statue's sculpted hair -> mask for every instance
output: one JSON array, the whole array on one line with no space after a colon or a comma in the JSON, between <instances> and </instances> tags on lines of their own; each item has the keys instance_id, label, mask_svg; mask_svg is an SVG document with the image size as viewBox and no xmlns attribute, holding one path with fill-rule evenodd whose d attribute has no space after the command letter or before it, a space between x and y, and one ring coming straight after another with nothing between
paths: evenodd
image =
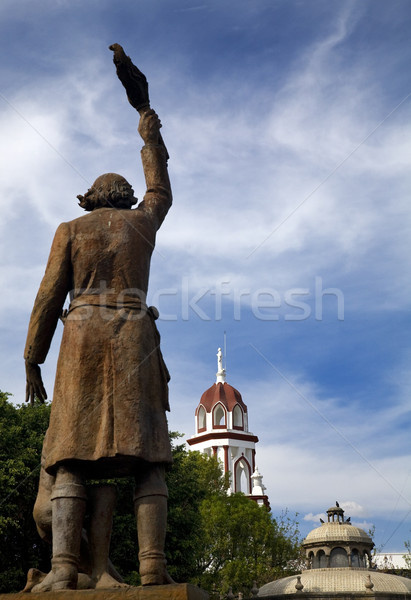
<instances>
[{"instance_id":1,"label":"statue's sculpted hair","mask_svg":"<svg viewBox=\"0 0 411 600\"><path fill-rule=\"evenodd\" d=\"M107 173L97 178L91 187L84 196L78 194L79 206L88 211L92 211L97 208L108 207L129 209L138 202L135 197L133 189L124 177L115 173Z\"/></svg>"}]
</instances>

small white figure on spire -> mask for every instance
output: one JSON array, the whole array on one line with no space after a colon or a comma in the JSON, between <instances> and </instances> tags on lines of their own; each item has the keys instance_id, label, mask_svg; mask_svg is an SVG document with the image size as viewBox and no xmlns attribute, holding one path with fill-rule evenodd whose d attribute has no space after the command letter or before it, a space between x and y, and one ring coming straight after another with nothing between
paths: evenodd
<instances>
[{"instance_id":1,"label":"small white figure on spire","mask_svg":"<svg viewBox=\"0 0 411 600\"><path fill-rule=\"evenodd\" d=\"M217 356L218 360L218 370L216 374L217 379L215 383L225 383L226 379L226 372L224 368L223 367L222 352L221 348L218 348Z\"/></svg>"}]
</instances>

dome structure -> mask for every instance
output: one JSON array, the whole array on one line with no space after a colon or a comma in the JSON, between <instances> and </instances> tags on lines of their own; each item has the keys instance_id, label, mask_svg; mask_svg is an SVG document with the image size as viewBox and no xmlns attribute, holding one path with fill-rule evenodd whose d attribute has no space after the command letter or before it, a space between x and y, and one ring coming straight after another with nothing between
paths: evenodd
<instances>
[{"instance_id":1,"label":"dome structure","mask_svg":"<svg viewBox=\"0 0 411 600\"><path fill-rule=\"evenodd\" d=\"M376 571L372 565L371 551L374 546L372 539L364 530L351 524L350 518L344 519L344 510L337 504L327 510L328 522L322 522L321 526L314 529L308 534L302 544L305 551L307 569L300 574L273 581L261 587L257 597L272 600L287 597L291 594L299 597L302 593L306 599L314 600L338 598L340 600L357 600L364 597L382 600L411 599L411 579Z\"/></svg>"},{"instance_id":2,"label":"dome structure","mask_svg":"<svg viewBox=\"0 0 411 600\"><path fill-rule=\"evenodd\" d=\"M365 531L348 523L344 523L336 527L334 523L324 523L323 525L311 531L304 540L304 546L313 546L318 543L322 544L325 543L329 544L333 542L360 542L373 545L371 538Z\"/></svg>"},{"instance_id":3,"label":"dome structure","mask_svg":"<svg viewBox=\"0 0 411 600\"><path fill-rule=\"evenodd\" d=\"M338 504L327 510L328 522L324 522L321 526L311 531L302 543L306 556L306 564L308 569L342 567L359 567L363 568L370 567L372 562L371 553L374 544L370 536L363 530L351 524L350 519L345 520L344 511Z\"/></svg>"},{"instance_id":4,"label":"dome structure","mask_svg":"<svg viewBox=\"0 0 411 600\"><path fill-rule=\"evenodd\" d=\"M248 420L247 407L243 401L240 392L232 386L226 382L226 373L222 363L222 352L220 347L217 354L218 362L218 370L216 374L216 382L202 394L200 401L195 411L196 419L196 434L200 434L206 431L209 433L219 429L248 432ZM255 435L251 441L255 443L259 440Z\"/></svg>"},{"instance_id":5,"label":"dome structure","mask_svg":"<svg viewBox=\"0 0 411 600\"><path fill-rule=\"evenodd\" d=\"M228 412L233 412L234 408L238 405L243 413L247 413L247 408L242 399L240 392L226 382L216 382L202 394L200 401L199 407L203 406L208 413L212 412L218 403L222 404Z\"/></svg>"}]
</instances>

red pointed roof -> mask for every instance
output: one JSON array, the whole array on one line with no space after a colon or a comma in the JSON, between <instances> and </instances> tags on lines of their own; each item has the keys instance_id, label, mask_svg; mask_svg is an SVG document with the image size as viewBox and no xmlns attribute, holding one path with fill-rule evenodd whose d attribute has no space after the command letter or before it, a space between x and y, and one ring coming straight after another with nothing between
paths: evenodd
<instances>
[{"instance_id":1,"label":"red pointed roof","mask_svg":"<svg viewBox=\"0 0 411 600\"><path fill-rule=\"evenodd\" d=\"M227 383L218 382L213 385L202 394L200 401L200 405L203 405L207 412L211 412L215 405L220 401L230 413L233 410L235 405L239 404L245 413L247 412L247 407L243 401L240 392Z\"/></svg>"}]
</instances>

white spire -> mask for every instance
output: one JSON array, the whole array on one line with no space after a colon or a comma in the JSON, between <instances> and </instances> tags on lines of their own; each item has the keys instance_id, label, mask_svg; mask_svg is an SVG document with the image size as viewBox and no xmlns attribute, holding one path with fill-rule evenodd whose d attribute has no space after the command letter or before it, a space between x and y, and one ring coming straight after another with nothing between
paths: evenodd
<instances>
[{"instance_id":1,"label":"white spire","mask_svg":"<svg viewBox=\"0 0 411 600\"><path fill-rule=\"evenodd\" d=\"M218 348L217 356L218 362L218 370L216 374L217 380L216 378L216 383L225 383L226 379L226 372L224 368L223 367L222 352L221 348Z\"/></svg>"}]
</instances>

